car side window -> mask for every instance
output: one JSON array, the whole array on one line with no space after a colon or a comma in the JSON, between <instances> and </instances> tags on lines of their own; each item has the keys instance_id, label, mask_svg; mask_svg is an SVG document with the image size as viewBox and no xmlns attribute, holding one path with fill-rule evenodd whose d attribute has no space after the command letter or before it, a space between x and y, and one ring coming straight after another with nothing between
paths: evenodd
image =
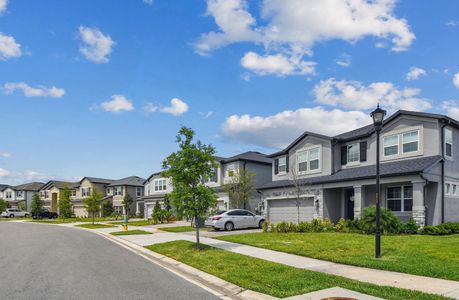
<instances>
[{"instance_id":1,"label":"car side window","mask_svg":"<svg viewBox=\"0 0 459 300\"><path fill-rule=\"evenodd\" d=\"M244 215L244 211L240 210L234 210L236 211L232 211L228 213L228 215L235 216L240 216Z\"/></svg>"}]
</instances>

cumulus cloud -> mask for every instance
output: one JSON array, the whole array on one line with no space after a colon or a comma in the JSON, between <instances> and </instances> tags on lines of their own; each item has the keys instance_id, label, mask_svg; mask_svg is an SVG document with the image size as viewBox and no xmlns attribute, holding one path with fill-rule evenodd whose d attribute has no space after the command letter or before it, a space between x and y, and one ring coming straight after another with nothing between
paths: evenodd
<instances>
[{"instance_id":1,"label":"cumulus cloud","mask_svg":"<svg viewBox=\"0 0 459 300\"><path fill-rule=\"evenodd\" d=\"M459 25L459 21L451 20L445 23L446 26L450 26L454 27Z\"/></svg>"},{"instance_id":2,"label":"cumulus cloud","mask_svg":"<svg viewBox=\"0 0 459 300\"><path fill-rule=\"evenodd\" d=\"M455 100L449 100L447 101L443 101L442 106L443 109L447 115L457 120L459 120L459 101Z\"/></svg>"},{"instance_id":3,"label":"cumulus cloud","mask_svg":"<svg viewBox=\"0 0 459 300\"><path fill-rule=\"evenodd\" d=\"M154 0L143 0L143 4L144 3L151 6L152 4L153 6Z\"/></svg>"},{"instance_id":4,"label":"cumulus cloud","mask_svg":"<svg viewBox=\"0 0 459 300\"><path fill-rule=\"evenodd\" d=\"M337 64L342 67L349 67L351 64L351 56L347 54L342 54L341 57L335 60L336 64Z\"/></svg>"},{"instance_id":5,"label":"cumulus cloud","mask_svg":"<svg viewBox=\"0 0 459 300\"><path fill-rule=\"evenodd\" d=\"M267 55L261 56L256 53L252 52L247 52L241 60L241 65L245 68L259 75L276 75L280 76L300 74L313 74L315 70L316 63L311 61L304 61L299 57L287 57L282 54L271 55Z\"/></svg>"},{"instance_id":6,"label":"cumulus cloud","mask_svg":"<svg viewBox=\"0 0 459 300\"><path fill-rule=\"evenodd\" d=\"M6 35L0 32L0 60L7 60L11 58L19 57L22 55L21 46L20 44L15 41L14 37Z\"/></svg>"},{"instance_id":7,"label":"cumulus cloud","mask_svg":"<svg viewBox=\"0 0 459 300\"><path fill-rule=\"evenodd\" d=\"M85 58L96 63L105 63L109 62L109 56L115 43L110 36L102 33L99 29L80 26L79 29L80 38L84 44L81 44L79 49Z\"/></svg>"},{"instance_id":8,"label":"cumulus cloud","mask_svg":"<svg viewBox=\"0 0 459 300\"><path fill-rule=\"evenodd\" d=\"M376 82L366 85L358 81L337 80L333 78L322 81L315 85L313 90L313 94L317 103L333 106L343 107L347 109L354 109L363 110L375 108L378 103L390 112L393 112L399 109L422 111L431 108L431 103L418 95L422 92L418 89L408 88L399 89L390 82Z\"/></svg>"},{"instance_id":9,"label":"cumulus cloud","mask_svg":"<svg viewBox=\"0 0 459 300\"><path fill-rule=\"evenodd\" d=\"M453 78L453 83L455 87L459 89L459 72L455 74Z\"/></svg>"},{"instance_id":10,"label":"cumulus cloud","mask_svg":"<svg viewBox=\"0 0 459 300\"><path fill-rule=\"evenodd\" d=\"M419 79L420 77L428 75L427 74L427 73L424 69L417 67L411 67L409 71L406 76L406 80L410 81Z\"/></svg>"},{"instance_id":11,"label":"cumulus cloud","mask_svg":"<svg viewBox=\"0 0 459 300\"><path fill-rule=\"evenodd\" d=\"M153 113L157 111L158 110L158 106L156 106L152 103L148 102L150 103L148 103L143 107L143 111L148 115Z\"/></svg>"},{"instance_id":12,"label":"cumulus cloud","mask_svg":"<svg viewBox=\"0 0 459 300\"><path fill-rule=\"evenodd\" d=\"M0 152L0 157L4 158L8 158L12 156L11 155L9 152Z\"/></svg>"},{"instance_id":13,"label":"cumulus cloud","mask_svg":"<svg viewBox=\"0 0 459 300\"><path fill-rule=\"evenodd\" d=\"M133 111L134 110L134 106L131 100L130 100L123 95L111 95L111 100L104 102L101 103L100 107L104 110L108 112L117 113Z\"/></svg>"},{"instance_id":14,"label":"cumulus cloud","mask_svg":"<svg viewBox=\"0 0 459 300\"><path fill-rule=\"evenodd\" d=\"M13 185L22 184L28 182L46 182L49 180L79 181L81 178L76 177L66 177L68 178L58 177L54 176L40 172L32 170L18 171L7 170L0 167L0 182L7 184Z\"/></svg>"},{"instance_id":15,"label":"cumulus cloud","mask_svg":"<svg viewBox=\"0 0 459 300\"><path fill-rule=\"evenodd\" d=\"M331 136L369 124L371 120L368 114L358 111L345 111L337 109L327 110L321 107L315 107L311 108L301 108L294 111L289 110L280 112L274 115L268 116L234 115L227 118L222 126L222 131L225 137L231 141L246 143L259 146L273 148L283 148L305 131L309 131ZM322 126L325 122L328 126Z\"/></svg>"},{"instance_id":16,"label":"cumulus cloud","mask_svg":"<svg viewBox=\"0 0 459 300\"><path fill-rule=\"evenodd\" d=\"M21 90L25 97L44 97L59 98L63 97L66 93L64 89L55 87L56 86L49 87L41 86L33 87L23 82L12 82L6 83L2 86L4 93L9 95L12 94L17 90Z\"/></svg>"},{"instance_id":17,"label":"cumulus cloud","mask_svg":"<svg viewBox=\"0 0 459 300\"><path fill-rule=\"evenodd\" d=\"M0 16L5 12L7 7L8 1L9 0L0 0Z\"/></svg>"},{"instance_id":18,"label":"cumulus cloud","mask_svg":"<svg viewBox=\"0 0 459 300\"><path fill-rule=\"evenodd\" d=\"M160 112L170 114L174 116L179 116L188 111L189 108L187 103L177 98L173 98L170 102L170 106L164 107L160 109Z\"/></svg>"}]
</instances>

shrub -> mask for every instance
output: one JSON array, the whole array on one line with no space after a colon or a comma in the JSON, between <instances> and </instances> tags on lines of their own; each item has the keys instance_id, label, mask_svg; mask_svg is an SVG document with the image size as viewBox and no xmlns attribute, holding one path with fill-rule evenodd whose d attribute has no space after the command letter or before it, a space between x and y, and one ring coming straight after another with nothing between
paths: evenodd
<instances>
[{"instance_id":1,"label":"shrub","mask_svg":"<svg viewBox=\"0 0 459 300\"><path fill-rule=\"evenodd\" d=\"M323 230L324 231L334 231L334 225L331 221L331 220L327 218L322 222Z\"/></svg>"},{"instance_id":2,"label":"shrub","mask_svg":"<svg viewBox=\"0 0 459 300\"><path fill-rule=\"evenodd\" d=\"M270 226L270 232L277 232L277 228L276 224L271 223Z\"/></svg>"},{"instance_id":3,"label":"shrub","mask_svg":"<svg viewBox=\"0 0 459 300\"><path fill-rule=\"evenodd\" d=\"M450 231L452 235L453 234L459 234L459 222L449 222L439 225L437 225L445 229Z\"/></svg>"},{"instance_id":4,"label":"shrub","mask_svg":"<svg viewBox=\"0 0 459 300\"><path fill-rule=\"evenodd\" d=\"M307 232L311 232L312 228L310 223L306 222L300 222L298 225L298 232L303 232L301 233Z\"/></svg>"},{"instance_id":5,"label":"shrub","mask_svg":"<svg viewBox=\"0 0 459 300\"><path fill-rule=\"evenodd\" d=\"M397 234L401 232L403 224L401 222L390 210L381 207L380 214L380 225L381 233L386 234ZM376 232L376 206L372 205L364 209L362 216L359 222L359 226L363 232L368 234L372 234Z\"/></svg>"},{"instance_id":6,"label":"shrub","mask_svg":"<svg viewBox=\"0 0 459 300\"><path fill-rule=\"evenodd\" d=\"M276 227L276 231L281 233L285 233L288 232L289 226L289 224L288 223L283 221L284 222L277 223Z\"/></svg>"},{"instance_id":7,"label":"shrub","mask_svg":"<svg viewBox=\"0 0 459 300\"><path fill-rule=\"evenodd\" d=\"M450 222L446 223L440 224L436 226L426 226L421 229L419 233L421 234L430 235L443 235L458 234L459 232L459 222Z\"/></svg>"},{"instance_id":8,"label":"shrub","mask_svg":"<svg viewBox=\"0 0 459 300\"><path fill-rule=\"evenodd\" d=\"M294 223L290 222L288 225L288 232L298 232L298 225Z\"/></svg>"},{"instance_id":9,"label":"shrub","mask_svg":"<svg viewBox=\"0 0 459 300\"><path fill-rule=\"evenodd\" d=\"M402 232L408 234L415 234L418 232L419 228L419 226L418 226L413 218L410 218L408 222L407 223L402 225Z\"/></svg>"},{"instance_id":10,"label":"shrub","mask_svg":"<svg viewBox=\"0 0 459 300\"><path fill-rule=\"evenodd\" d=\"M349 230L348 221L342 218L340 218L340 220L335 224L334 229L335 231L340 232L348 232Z\"/></svg>"},{"instance_id":11,"label":"shrub","mask_svg":"<svg viewBox=\"0 0 459 300\"><path fill-rule=\"evenodd\" d=\"M270 227L270 223L268 221L264 221L266 222L263 222L262 227L263 232L268 232Z\"/></svg>"}]
</instances>

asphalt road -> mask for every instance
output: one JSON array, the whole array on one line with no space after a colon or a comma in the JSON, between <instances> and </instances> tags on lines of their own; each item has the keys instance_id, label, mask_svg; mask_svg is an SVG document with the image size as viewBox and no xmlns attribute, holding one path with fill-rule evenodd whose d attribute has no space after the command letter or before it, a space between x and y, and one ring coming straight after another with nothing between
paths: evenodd
<instances>
[{"instance_id":1,"label":"asphalt road","mask_svg":"<svg viewBox=\"0 0 459 300\"><path fill-rule=\"evenodd\" d=\"M201 288L154 264L132 252L100 236L74 228L66 228L49 225L0 222L0 299L83 299L87 300L98 299L156 299L160 300L179 299L219 299Z\"/></svg>"}]
</instances>

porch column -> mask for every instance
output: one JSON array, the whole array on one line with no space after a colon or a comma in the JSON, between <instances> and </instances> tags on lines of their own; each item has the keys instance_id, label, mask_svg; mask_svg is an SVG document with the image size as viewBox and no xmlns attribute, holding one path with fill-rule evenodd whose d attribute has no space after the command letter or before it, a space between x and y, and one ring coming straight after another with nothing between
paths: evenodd
<instances>
[{"instance_id":1,"label":"porch column","mask_svg":"<svg viewBox=\"0 0 459 300\"><path fill-rule=\"evenodd\" d=\"M355 219L359 219L361 217L362 207L362 186L354 186L354 217Z\"/></svg>"},{"instance_id":2,"label":"porch column","mask_svg":"<svg viewBox=\"0 0 459 300\"><path fill-rule=\"evenodd\" d=\"M323 190L324 189L320 188L315 192L314 202L315 208L314 219L323 219Z\"/></svg>"},{"instance_id":3,"label":"porch column","mask_svg":"<svg viewBox=\"0 0 459 300\"><path fill-rule=\"evenodd\" d=\"M412 216L418 225L422 227L426 225L425 207L424 196L424 188L425 182L420 180L418 181L412 181L413 191L413 197Z\"/></svg>"}]
</instances>

